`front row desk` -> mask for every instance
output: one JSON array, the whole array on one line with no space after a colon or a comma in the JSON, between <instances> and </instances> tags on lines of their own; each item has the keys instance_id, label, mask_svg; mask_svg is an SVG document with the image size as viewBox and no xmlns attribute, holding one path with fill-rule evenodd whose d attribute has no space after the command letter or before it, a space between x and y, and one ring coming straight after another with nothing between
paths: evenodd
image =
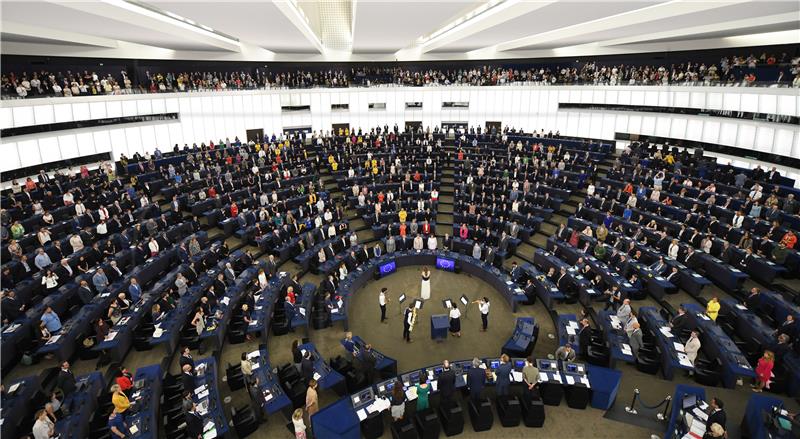
<instances>
[{"instance_id":1,"label":"front row desk","mask_svg":"<svg viewBox=\"0 0 800 439\"><path fill-rule=\"evenodd\" d=\"M402 382L407 401L416 399L415 385L420 382L420 376L427 376L432 394L438 394L437 378L442 371L441 363L405 373L395 378L387 379L341 399L323 408L311 418L312 428L317 439L356 439L362 437L362 427L367 428L375 423L379 424L382 432L383 418L382 413L390 408L389 398L396 383ZM540 371L539 386L542 402L547 405L560 405L562 398L566 399L569 406L573 408L584 409L590 404L594 408L606 410L613 405L621 378L621 372L615 370L583 364L543 359L536 362ZM471 360L451 362L451 368L455 373L455 388L467 391L466 373L472 366ZM514 383L522 383L522 369L526 361L520 357L511 360L513 367L511 375L512 389ZM499 366L500 359L485 359L481 367L494 370ZM487 381L488 386L494 385L494 381ZM407 409L406 418L412 417Z\"/></svg>"},{"instance_id":2,"label":"front row desk","mask_svg":"<svg viewBox=\"0 0 800 439\"><path fill-rule=\"evenodd\" d=\"M341 282L337 290L337 295L343 296L345 304L344 309L340 311L337 320L342 320L346 331L348 327L350 296L374 279L393 274L399 267L414 266L430 266L440 270L470 274L486 282L501 294L509 303L514 313L517 309L517 305L528 300L523 290L516 285L507 274L498 268L464 254L441 250L435 251L425 249L421 250L400 251L386 254L378 258L373 258L348 274Z\"/></svg>"},{"instance_id":3,"label":"front row desk","mask_svg":"<svg viewBox=\"0 0 800 439\"><path fill-rule=\"evenodd\" d=\"M672 399L671 412L663 439L695 439L703 437L707 429L707 422L709 411L709 401L704 388L678 384ZM741 424L740 436L749 438L758 439L770 437L775 438L784 438L797 437L798 426L791 421L781 399L762 394L752 394L749 398ZM726 430L732 426L736 421L728 417L726 423Z\"/></svg>"}]
</instances>

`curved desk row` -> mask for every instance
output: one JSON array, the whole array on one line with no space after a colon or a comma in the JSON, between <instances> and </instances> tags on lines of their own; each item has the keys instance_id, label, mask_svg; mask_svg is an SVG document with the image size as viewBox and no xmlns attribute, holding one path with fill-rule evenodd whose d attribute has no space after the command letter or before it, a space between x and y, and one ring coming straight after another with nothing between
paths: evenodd
<instances>
[{"instance_id":1,"label":"curved desk row","mask_svg":"<svg viewBox=\"0 0 800 439\"><path fill-rule=\"evenodd\" d=\"M442 370L441 363L419 369L410 371L370 386L325 407L310 419L317 439L338 438L361 438L360 423L370 417L380 416L381 412L389 408L388 398L397 382L401 382L409 400L416 399L416 393L411 390L423 375L428 377L428 382L431 386L431 394L438 394L437 379ZM583 388L584 403L588 403L590 393L592 407L605 410L614 403L622 373L605 368L585 365L578 363L561 363L551 360L540 360L536 362L540 369L540 385L556 388L561 391L557 392L558 400L554 405L558 405L564 388ZM455 387L462 390L467 387L466 373L473 366L470 359L450 362L456 378ZM516 358L511 360L512 368L511 382L521 386L524 359ZM488 358L483 360L481 367L494 371L499 365L499 358ZM485 385L494 386L494 381L488 381Z\"/></svg>"},{"instance_id":2,"label":"curved desk row","mask_svg":"<svg viewBox=\"0 0 800 439\"><path fill-rule=\"evenodd\" d=\"M345 304L342 318L346 331L348 327L350 296L374 279L377 271L387 274L381 267L387 268L386 264L394 263L396 268L423 265L434 267L439 267L436 259L441 258L445 265L455 272L463 272L474 276L486 282L505 297L512 309L512 312L516 312L518 303L527 301L527 297L524 293L511 279L506 273L497 268L469 256L447 251L439 251L425 250L394 252L377 258L373 258L350 273L342 280L337 289L337 295L343 297Z\"/></svg>"}]
</instances>

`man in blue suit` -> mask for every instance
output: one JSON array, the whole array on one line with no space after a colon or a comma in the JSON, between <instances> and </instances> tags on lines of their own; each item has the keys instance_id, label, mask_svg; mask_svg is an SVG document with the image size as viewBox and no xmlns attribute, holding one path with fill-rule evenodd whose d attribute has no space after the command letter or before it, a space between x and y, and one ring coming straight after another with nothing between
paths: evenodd
<instances>
[{"instance_id":1,"label":"man in blue suit","mask_svg":"<svg viewBox=\"0 0 800 439\"><path fill-rule=\"evenodd\" d=\"M290 299L287 295L284 305L284 309L286 314L287 322L288 327L290 331L294 331L291 324L296 314L295 305L291 303Z\"/></svg>"},{"instance_id":2,"label":"man in blue suit","mask_svg":"<svg viewBox=\"0 0 800 439\"><path fill-rule=\"evenodd\" d=\"M132 277L130 280L130 285L128 291L131 297L131 301L134 303L138 302L138 301L142 294L141 286L138 283L136 279Z\"/></svg>"},{"instance_id":3,"label":"man in blue suit","mask_svg":"<svg viewBox=\"0 0 800 439\"><path fill-rule=\"evenodd\" d=\"M512 371L512 365L507 354L503 354L500 359L500 364L495 371L496 376L495 380L496 394L498 396L507 396L509 392L510 380L510 375Z\"/></svg>"},{"instance_id":4,"label":"man in blue suit","mask_svg":"<svg viewBox=\"0 0 800 439\"><path fill-rule=\"evenodd\" d=\"M104 292L107 287L108 287L109 281L102 268L98 268L96 272L92 277L92 281L98 294Z\"/></svg>"}]
</instances>

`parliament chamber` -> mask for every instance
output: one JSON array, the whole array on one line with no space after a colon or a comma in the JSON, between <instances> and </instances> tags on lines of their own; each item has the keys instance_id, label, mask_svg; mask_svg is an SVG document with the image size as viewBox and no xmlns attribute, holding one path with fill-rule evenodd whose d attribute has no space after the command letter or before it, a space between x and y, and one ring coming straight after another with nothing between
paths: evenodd
<instances>
[{"instance_id":1,"label":"parliament chamber","mask_svg":"<svg viewBox=\"0 0 800 439\"><path fill-rule=\"evenodd\" d=\"M497 437L786 438L800 435L800 122L800 55L795 2L769 1L753 17L756 1L695 5L586 3L586 17L575 16L570 2L466 2L415 4L427 19L406 29L385 19L416 20L400 2L223 2L214 14L198 2L36 2L46 10L38 23L29 19L24 2L3 3L1 126L2 133L0 427L7 438L376 438ZM259 13L281 24L267 30ZM652 42L639 34L649 24Z\"/></svg>"}]
</instances>

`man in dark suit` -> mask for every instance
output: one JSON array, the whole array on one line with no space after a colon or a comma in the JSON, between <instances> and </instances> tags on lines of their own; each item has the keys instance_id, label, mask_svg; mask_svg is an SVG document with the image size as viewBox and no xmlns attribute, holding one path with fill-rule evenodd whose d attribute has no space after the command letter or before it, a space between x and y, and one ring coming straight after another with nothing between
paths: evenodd
<instances>
[{"instance_id":1,"label":"man in dark suit","mask_svg":"<svg viewBox=\"0 0 800 439\"><path fill-rule=\"evenodd\" d=\"M306 351L303 356L301 363L301 373L307 384L313 378L314 372L314 363L311 357L311 352Z\"/></svg>"},{"instance_id":2,"label":"man in dark suit","mask_svg":"<svg viewBox=\"0 0 800 439\"><path fill-rule=\"evenodd\" d=\"M61 368L56 379L56 386L54 387L61 389L65 397L73 393L76 389L76 382L75 377L73 373L70 369L70 365L68 361L64 361L61 366Z\"/></svg>"},{"instance_id":3,"label":"man in dark suit","mask_svg":"<svg viewBox=\"0 0 800 439\"><path fill-rule=\"evenodd\" d=\"M187 425L186 430L186 434L188 438L193 439L198 438L202 438L203 432L203 420L201 416L197 412L196 408L196 404L192 403L192 407L186 414L185 418Z\"/></svg>"},{"instance_id":4,"label":"man in dark suit","mask_svg":"<svg viewBox=\"0 0 800 439\"><path fill-rule=\"evenodd\" d=\"M709 414L707 419L706 428L708 429L715 423L719 424L724 429L726 429L726 414L723 408L724 406L723 401L716 397L711 399L709 404L710 408Z\"/></svg>"},{"instance_id":5,"label":"man in dark suit","mask_svg":"<svg viewBox=\"0 0 800 439\"><path fill-rule=\"evenodd\" d=\"M580 322L581 327L578 334L578 342L580 350L580 353L583 358L588 358L588 348L591 344L591 339L592 331L588 319L584 318Z\"/></svg>"},{"instance_id":6,"label":"man in dark suit","mask_svg":"<svg viewBox=\"0 0 800 439\"><path fill-rule=\"evenodd\" d=\"M750 310L754 311L754 312L758 310L761 302L760 289L753 287L748 295L745 299L745 306Z\"/></svg>"},{"instance_id":7,"label":"man in dark suit","mask_svg":"<svg viewBox=\"0 0 800 439\"><path fill-rule=\"evenodd\" d=\"M184 392L193 391L196 386L195 380L195 376L193 372L193 368L191 364L186 364L182 366L181 382L183 387Z\"/></svg>"},{"instance_id":8,"label":"man in dark suit","mask_svg":"<svg viewBox=\"0 0 800 439\"><path fill-rule=\"evenodd\" d=\"M376 359L371 344L366 344L363 349L361 349L358 355L359 361L363 372L369 386L374 382L375 375Z\"/></svg>"},{"instance_id":9,"label":"man in dark suit","mask_svg":"<svg viewBox=\"0 0 800 439\"><path fill-rule=\"evenodd\" d=\"M486 373L484 369L480 367L483 363L478 358L474 358L472 362L472 366L467 373L467 385L469 389L471 401L477 406L480 403L482 391L484 387L486 378Z\"/></svg>"},{"instance_id":10,"label":"man in dark suit","mask_svg":"<svg viewBox=\"0 0 800 439\"><path fill-rule=\"evenodd\" d=\"M455 373L450 367L449 361L446 359L443 363L443 369L438 378L438 387L441 397L441 402L452 401L455 391Z\"/></svg>"},{"instance_id":11,"label":"man in dark suit","mask_svg":"<svg viewBox=\"0 0 800 439\"><path fill-rule=\"evenodd\" d=\"M670 323L673 330L673 334L679 337L681 333L693 329L689 320L689 316L686 315L686 309L681 305L678 310L678 315L673 318Z\"/></svg>"},{"instance_id":12,"label":"man in dark suit","mask_svg":"<svg viewBox=\"0 0 800 439\"><path fill-rule=\"evenodd\" d=\"M185 365L190 365L193 369L195 365L189 347L183 347L183 349L179 360L179 364L182 370Z\"/></svg>"}]
</instances>

